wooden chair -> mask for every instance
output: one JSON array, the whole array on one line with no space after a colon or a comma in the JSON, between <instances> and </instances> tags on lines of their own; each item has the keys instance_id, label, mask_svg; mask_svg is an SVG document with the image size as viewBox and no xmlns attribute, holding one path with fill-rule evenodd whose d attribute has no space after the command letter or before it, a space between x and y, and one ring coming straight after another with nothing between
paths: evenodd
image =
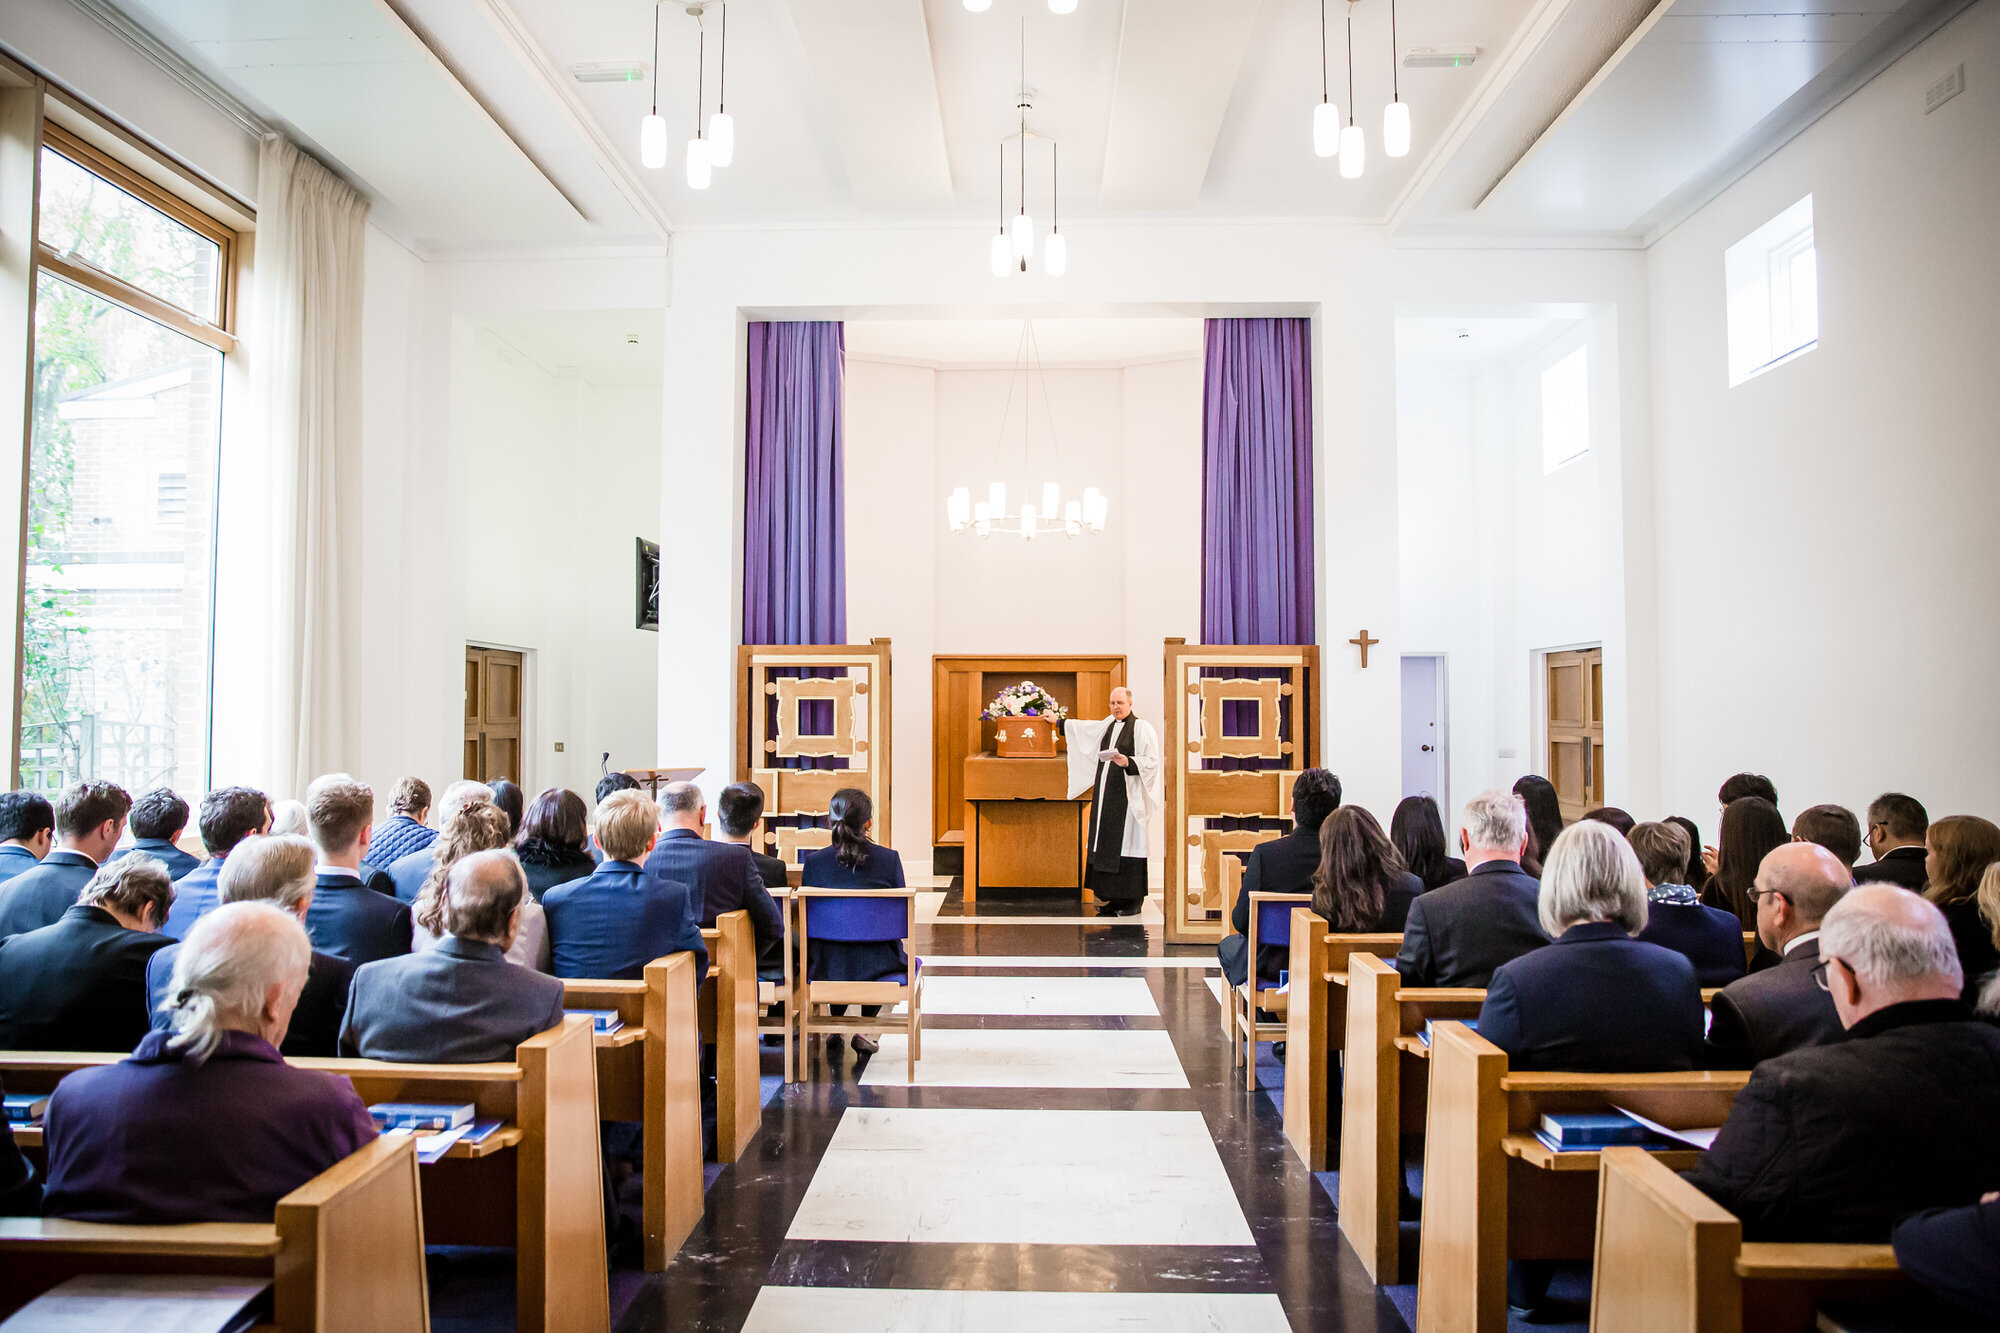
<instances>
[{"instance_id":1,"label":"wooden chair","mask_svg":"<svg viewBox=\"0 0 2000 1333\"><path fill-rule=\"evenodd\" d=\"M155 1226L112 1225L37 1218L0 1218L0 1317L67 1279L83 1273L187 1273L239 1275L273 1281L275 1327L285 1333L364 1329L395 1333L425 1333L429 1328L423 1229L413 1140L406 1136L377 1139L280 1199L272 1223L207 1223Z\"/></svg>"},{"instance_id":2,"label":"wooden chair","mask_svg":"<svg viewBox=\"0 0 2000 1333\"><path fill-rule=\"evenodd\" d=\"M701 1041L716 1049L716 1149L718 1162L737 1161L761 1125L762 1110L756 941L747 909L718 915L716 927L701 931L710 956L710 971L699 992Z\"/></svg>"},{"instance_id":3,"label":"wooden chair","mask_svg":"<svg viewBox=\"0 0 2000 1333\"><path fill-rule=\"evenodd\" d=\"M1294 908L1311 902L1311 894L1251 893L1246 952L1248 975L1245 983L1231 989L1232 1054L1236 1064L1245 1069L1246 1087L1253 1092L1256 1088L1255 1047L1258 1042L1284 1040L1288 1031L1283 1019L1259 1022L1255 1016L1259 1008L1281 1015L1287 1011L1287 995L1280 991L1278 983L1261 979L1257 964L1261 946L1290 948Z\"/></svg>"},{"instance_id":4,"label":"wooden chair","mask_svg":"<svg viewBox=\"0 0 2000 1333\"><path fill-rule=\"evenodd\" d=\"M616 1032L595 1035L598 1108L603 1120L639 1122L643 1127L643 1260L646 1271L663 1271L702 1216L704 1208L699 1032L694 953L683 951L648 963L642 980L565 980L564 1004L571 1009L616 1009L624 1025Z\"/></svg>"},{"instance_id":5,"label":"wooden chair","mask_svg":"<svg viewBox=\"0 0 2000 1333\"><path fill-rule=\"evenodd\" d=\"M1599 1179L1590 1328L1606 1333L1808 1333L1816 1327L1816 1308L1821 1301L1874 1297L1912 1291L1887 1244L1744 1243L1739 1219L1680 1177L1653 1153L1622 1147L1603 1151Z\"/></svg>"},{"instance_id":6,"label":"wooden chair","mask_svg":"<svg viewBox=\"0 0 2000 1333\"><path fill-rule=\"evenodd\" d=\"M877 981L813 981L809 973L803 988L802 1039L808 1042L818 1033L870 1033L899 1030L907 1033L908 1082L914 1083L916 1065L921 1056L921 961L914 952L915 891L910 889L846 890L813 888L799 890L801 954L810 961L810 943L816 932L821 940L856 943L901 942L908 963L905 975ZM819 1015L820 1005L882 1005L882 1011L876 1017ZM901 1016L894 1012L897 1005L906 1006Z\"/></svg>"},{"instance_id":7,"label":"wooden chair","mask_svg":"<svg viewBox=\"0 0 2000 1333\"><path fill-rule=\"evenodd\" d=\"M1460 1022L1446 1022L1433 1029L1416 1333L1503 1333L1507 1326L1505 1271L1509 1259L1580 1260L1592 1256L1596 1230L1600 1152L1552 1152L1532 1132L1546 1112L1604 1111L1622 1104L1668 1127L1719 1125L1750 1075L1745 1071L1592 1074L1509 1071L1507 1054ZM1692 1148L1654 1154L1666 1170L1685 1169L1700 1156Z\"/></svg>"},{"instance_id":8,"label":"wooden chair","mask_svg":"<svg viewBox=\"0 0 2000 1333\"><path fill-rule=\"evenodd\" d=\"M1292 916L1284 1096L1284 1128L1287 1139L1311 1171L1326 1170L1339 1106L1339 1083L1346 1030L1349 957L1360 952L1391 960L1401 950L1401 934L1331 934L1324 919L1304 908L1294 908Z\"/></svg>"},{"instance_id":9,"label":"wooden chair","mask_svg":"<svg viewBox=\"0 0 2000 1333\"><path fill-rule=\"evenodd\" d=\"M758 980L758 1015L757 1030L759 1039L774 1035L780 1037L783 1051L783 1076L786 1083L798 1081L796 1039L799 1020L798 961L794 954L796 935L796 903L793 887L770 891L780 910L782 926L782 978L777 981Z\"/></svg>"},{"instance_id":10,"label":"wooden chair","mask_svg":"<svg viewBox=\"0 0 2000 1333\"><path fill-rule=\"evenodd\" d=\"M1353 952L1347 958L1346 1019L1339 1167L1338 1223L1375 1283L1394 1286L1404 1279L1399 1225L1404 1136L1424 1134L1429 1096L1429 1051L1420 1036L1427 1022L1476 1017L1485 996L1485 990L1446 988L1404 988L1393 961L1368 952Z\"/></svg>"}]
</instances>

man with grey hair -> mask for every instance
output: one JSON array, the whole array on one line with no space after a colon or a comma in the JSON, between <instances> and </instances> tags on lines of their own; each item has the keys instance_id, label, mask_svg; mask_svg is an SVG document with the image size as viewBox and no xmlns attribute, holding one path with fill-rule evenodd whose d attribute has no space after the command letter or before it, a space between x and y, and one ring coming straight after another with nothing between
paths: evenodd
<instances>
[{"instance_id":1,"label":"man with grey hair","mask_svg":"<svg viewBox=\"0 0 2000 1333\"><path fill-rule=\"evenodd\" d=\"M145 1033L145 980L147 959L170 941L157 932L173 901L174 889L165 866L155 858L140 853L107 863L84 886L75 902L53 924L0 940L0 1049L128 1052Z\"/></svg>"},{"instance_id":2,"label":"man with grey hair","mask_svg":"<svg viewBox=\"0 0 2000 1333\"><path fill-rule=\"evenodd\" d=\"M367 963L356 971L339 1040L342 1055L412 1063L467 1063L511 1060L519 1043L564 1021L562 981L507 961L505 955L518 931L521 907L529 899L525 873L511 850L476 851L451 865L440 896L445 935L435 946L404 956Z\"/></svg>"},{"instance_id":3,"label":"man with grey hair","mask_svg":"<svg viewBox=\"0 0 2000 1333\"><path fill-rule=\"evenodd\" d=\"M224 862L219 878L219 902L268 901L303 923L314 898L317 852L311 842L302 837L264 837L249 840ZM334 955L315 951L311 954L307 978L280 1049L286 1057L334 1057L355 964ZM161 1031L172 1030L171 979L182 945L176 942L151 956L146 973L152 1027Z\"/></svg>"},{"instance_id":4,"label":"man with grey hair","mask_svg":"<svg viewBox=\"0 0 2000 1333\"><path fill-rule=\"evenodd\" d=\"M261 1222L268 1225L279 1199L377 1137L370 1115L346 1077L289 1066L279 1052L307 973L310 943L296 918L266 902L237 902L219 906L194 923L173 969L174 1030L148 1032L125 1061L68 1075L51 1096L46 1122L49 1179L44 1211L49 1216L108 1223Z\"/></svg>"},{"instance_id":5,"label":"man with grey hair","mask_svg":"<svg viewBox=\"0 0 2000 1333\"><path fill-rule=\"evenodd\" d=\"M1845 1032L1831 994L1818 983L1822 920L1850 889L1851 878L1845 865L1831 851L1812 842L1783 843L1764 857L1750 891L1756 903L1757 934L1764 947L1781 956L1779 963L1729 983L1711 1001L1712 1022L1704 1061L1712 1068L1747 1069L1786 1051L1838 1041Z\"/></svg>"},{"instance_id":6,"label":"man with grey hair","mask_svg":"<svg viewBox=\"0 0 2000 1333\"><path fill-rule=\"evenodd\" d=\"M1466 804L1460 845L1469 871L1465 878L1421 895L1411 904L1397 965L1406 986L1486 988L1496 968L1549 942L1539 922L1539 883L1521 869L1520 861L1528 842L1527 814L1521 798L1506 791L1485 791Z\"/></svg>"},{"instance_id":7,"label":"man with grey hair","mask_svg":"<svg viewBox=\"0 0 2000 1333\"><path fill-rule=\"evenodd\" d=\"M708 839L705 835L708 813L701 791L693 783L676 781L662 788L660 806L664 829L643 867L648 880L686 885L703 928L714 928L718 915L747 908L757 942L761 966L782 973L782 918L746 845Z\"/></svg>"},{"instance_id":8,"label":"man with grey hair","mask_svg":"<svg viewBox=\"0 0 2000 1333\"><path fill-rule=\"evenodd\" d=\"M1950 928L1936 905L1895 886L1871 885L1852 889L1827 914L1820 930L1818 975L1831 993L1846 1039L1777 1056L1756 1066L1714 1143L1686 1177L1742 1220L1744 1240L1885 1243L1896 1220L1922 1209L1970 1205L2000 1184L2000 1030L1976 1019L1960 998L1962 975Z\"/></svg>"},{"instance_id":9,"label":"man with grey hair","mask_svg":"<svg viewBox=\"0 0 2000 1333\"><path fill-rule=\"evenodd\" d=\"M392 883L394 896L406 903L414 903L435 864L435 841L401 856L384 868ZM487 784L473 780L459 780L447 787L437 801L435 826L442 831L460 811L471 805L493 803L493 791Z\"/></svg>"}]
</instances>

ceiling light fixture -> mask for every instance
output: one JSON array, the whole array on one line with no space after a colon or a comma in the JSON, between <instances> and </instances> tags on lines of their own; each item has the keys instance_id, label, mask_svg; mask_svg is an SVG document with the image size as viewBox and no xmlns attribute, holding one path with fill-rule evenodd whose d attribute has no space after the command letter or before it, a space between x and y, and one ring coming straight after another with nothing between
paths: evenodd
<instances>
[{"instance_id":1,"label":"ceiling light fixture","mask_svg":"<svg viewBox=\"0 0 2000 1333\"><path fill-rule=\"evenodd\" d=\"M694 15L698 24L698 37L696 133L687 145L685 165L687 183L690 188L699 190L709 188L712 176L712 162L707 141L702 137L703 127L702 121L705 63L705 29L699 29L702 14L695 10Z\"/></svg>"},{"instance_id":2,"label":"ceiling light fixture","mask_svg":"<svg viewBox=\"0 0 2000 1333\"><path fill-rule=\"evenodd\" d=\"M1030 140L1041 139L1050 144L1051 229L1042 243L1044 272L1053 278L1065 274L1067 263L1066 240L1059 231L1059 173L1058 142L1050 136L1026 129L1025 113L1033 107L1033 95L1025 83L1025 20L1022 23L1021 90L1017 96L1018 131L1000 141L999 186L999 231L990 241L989 258L994 277L1004 277L1013 272L1026 273L1037 243L1035 222L1026 209L1026 154ZM1011 141L1018 145L1018 209L1010 216L1007 211L1005 193L1007 144Z\"/></svg>"},{"instance_id":3,"label":"ceiling light fixture","mask_svg":"<svg viewBox=\"0 0 2000 1333\"><path fill-rule=\"evenodd\" d=\"M1316 155L1323 158L1335 156L1339 148L1340 124L1338 107L1330 102L1328 88L1328 64L1326 46L1326 27L1325 0L1320 0L1320 43L1322 62L1322 102L1313 109L1313 142Z\"/></svg>"},{"instance_id":4,"label":"ceiling light fixture","mask_svg":"<svg viewBox=\"0 0 2000 1333\"><path fill-rule=\"evenodd\" d=\"M967 11L974 13L982 13L990 9L993 0L963 0L964 6Z\"/></svg>"},{"instance_id":5,"label":"ceiling light fixture","mask_svg":"<svg viewBox=\"0 0 2000 1333\"><path fill-rule=\"evenodd\" d=\"M654 50L651 111L642 121L640 149L642 164L649 169L662 169L666 165L668 142L667 125L658 112L658 91L659 11L656 4L654 15Z\"/></svg>"},{"instance_id":6,"label":"ceiling light fixture","mask_svg":"<svg viewBox=\"0 0 2000 1333\"><path fill-rule=\"evenodd\" d=\"M1409 107L1400 101L1399 64L1397 57L1396 0L1390 0L1391 20L1392 100L1385 109L1383 127L1383 148L1385 155L1391 158L1401 158L1408 153L1411 142L1411 124Z\"/></svg>"},{"instance_id":7,"label":"ceiling light fixture","mask_svg":"<svg viewBox=\"0 0 2000 1333\"><path fill-rule=\"evenodd\" d=\"M988 483L984 499L974 503L970 487L958 486L945 496L948 525L955 535L969 532L983 539L996 532L1017 535L1031 542L1038 532L1071 536L1102 534L1108 514L1108 498L1094 486L1085 489L1080 499L1063 500L1060 483L1046 480L1040 489L1039 503L1025 503L1017 513L1008 513L1006 483L996 480ZM1022 464L1029 465L1032 384L1029 371L1040 382L1054 467L1060 469L1061 459L1038 343L1030 320L1025 320L1000 424L995 449L996 458L1001 447L1017 383L1023 400Z\"/></svg>"},{"instance_id":8,"label":"ceiling light fixture","mask_svg":"<svg viewBox=\"0 0 2000 1333\"><path fill-rule=\"evenodd\" d=\"M625 83L643 81L649 73L647 65L621 62L578 62L570 66L573 79L580 84Z\"/></svg>"},{"instance_id":9,"label":"ceiling light fixture","mask_svg":"<svg viewBox=\"0 0 2000 1333\"><path fill-rule=\"evenodd\" d=\"M1362 175L1365 164L1365 142L1363 132L1353 119L1353 44L1352 21L1355 0L1349 0L1347 18L1348 105L1349 110L1348 121L1340 136L1339 155L1340 172L1343 178L1356 179Z\"/></svg>"},{"instance_id":10,"label":"ceiling light fixture","mask_svg":"<svg viewBox=\"0 0 2000 1333\"><path fill-rule=\"evenodd\" d=\"M1055 15L1067 15L1073 13L1077 7L1078 0L1048 0L1048 8Z\"/></svg>"},{"instance_id":11,"label":"ceiling light fixture","mask_svg":"<svg viewBox=\"0 0 2000 1333\"><path fill-rule=\"evenodd\" d=\"M708 126L709 155L713 167L728 167L733 160L733 118L726 113L727 23L728 10L725 4L722 11L718 79L718 110L709 117Z\"/></svg>"}]
</instances>

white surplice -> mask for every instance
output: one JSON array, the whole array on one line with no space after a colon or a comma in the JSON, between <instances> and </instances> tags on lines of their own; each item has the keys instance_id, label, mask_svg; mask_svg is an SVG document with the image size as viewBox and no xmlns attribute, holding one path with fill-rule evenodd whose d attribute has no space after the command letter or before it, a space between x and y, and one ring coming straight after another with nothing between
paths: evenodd
<instances>
[{"instance_id":1,"label":"white surplice","mask_svg":"<svg viewBox=\"0 0 2000 1333\"><path fill-rule=\"evenodd\" d=\"M1134 754L1127 769L1106 762L1103 782L1122 771L1126 782L1127 807L1120 855L1144 859L1148 854L1146 826L1158 817L1162 796L1162 754L1157 733L1150 723L1135 716L1132 729ZM1098 755L1108 729L1117 719L1108 716L1096 721L1071 720L1064 724L1068 751L1069 799L1075 799L1091 789L1097 778ZM1100 788L1093 803L1091 845L1095 845L1098 813L1103 805Z\"/></svg>"}]
</instances>

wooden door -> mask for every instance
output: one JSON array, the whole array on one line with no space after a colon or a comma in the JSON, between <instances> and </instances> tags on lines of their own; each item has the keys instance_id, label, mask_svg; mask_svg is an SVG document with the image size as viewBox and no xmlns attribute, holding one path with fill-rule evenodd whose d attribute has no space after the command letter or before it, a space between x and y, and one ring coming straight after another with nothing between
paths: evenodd
<instances>
[{"instance_id":1,"label":"wooden door","mask_svg":"<svg viewBox=\"0 0 2000 1333\"><path fill-rule=\"evenodd\" d=\"M1601 647L1584 650L1548 653L1545 660L1547 708L1548 775L1557 792L1563 818L1569 822L1604 804L1603 664Z\"/></svg>"},{"instance_id":2,"label":"wooden door","mask_svg":"<svg viewBox=\"0 0 2000 1333\"><path fill-rule=\"evenodd\" d=\"M487 783L504 777L521 784L523 780L521 761L523 658L520 652L467 646L465 664L465 728L463 777Z\"/></svg>"}]
</instances>

